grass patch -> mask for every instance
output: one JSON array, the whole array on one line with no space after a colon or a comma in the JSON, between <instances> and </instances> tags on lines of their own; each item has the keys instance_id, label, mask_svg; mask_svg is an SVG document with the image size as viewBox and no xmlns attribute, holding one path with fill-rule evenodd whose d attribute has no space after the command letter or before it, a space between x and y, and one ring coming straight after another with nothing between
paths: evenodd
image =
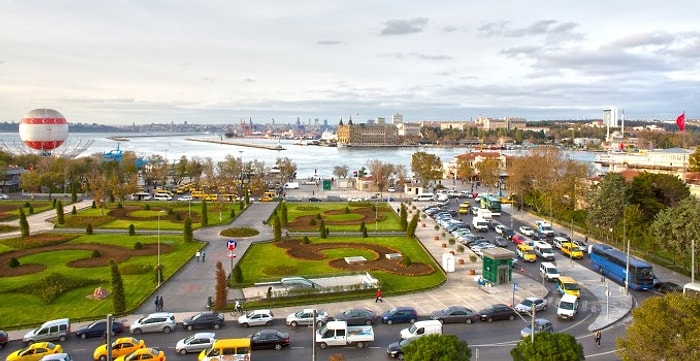
<instances>
[{"instance_id":1,"label":"grass patch","mask_svg":"<svg viewBox=\"0 0 700 361\"><path fill-rule=\"evenodd\" d=\"M292 266L284 265L277 265L279 266L271 267L268 268L264 270L262 272L271 276L277 276L294 275L296 272L296 268Z\"/></svg>"},{"instance_id":2,"label":"grass patch","mask_svg":"<svg viewBox=\"0 0 700 361\"><path fill-rule=\"evenodd\" d=\"M28 249L65 243L77 237L74 235L56 234L48 233L41 233L43 234L38 234L25 238L20 237L4 239L0 239L0 243L12 249Z\"/></svg>"},{"instance_id":3,"label":"grass patch","mask_svg":"<svg viewBox=\"0 0 700 361\"><path fill-rule=\"evenodd\" d=\"M120 273L123 275L141 275L153 271L153 265L143 264L127 264L119 267Z\"/></svg>"},{"instance_id":4,"label":"grass patch","mask_svg":"<svg viewBox=\"0 0 700 361\"><path fill-rule=\"evenodd\" d=\"M245 227L238 228L227 228L220 232L221 235L225 237L250 237L258 235L260 233L256 229Z\"/></svg>"}]
</instances>

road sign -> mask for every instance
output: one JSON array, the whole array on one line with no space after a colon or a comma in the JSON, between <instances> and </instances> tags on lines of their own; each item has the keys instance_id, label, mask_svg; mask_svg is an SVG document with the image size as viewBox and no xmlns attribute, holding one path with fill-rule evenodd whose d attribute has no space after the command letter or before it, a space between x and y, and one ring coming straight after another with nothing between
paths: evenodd
<instances>
[{"instance_id":1,"label":"road sign","mask_svg":"<svg viewBox=\"0 0 700 361\"><path fill-rule=\"evenodd\" d=\"M229 251L228 258L232 260L232 259L236 258L236 254L232 253L234 252L230 252Z\"/></svg>"},{"instance_id":2,"label":"road sign","mask_svg":"<svg viewBox=\"0 0 700 361\"><path fill-rule=\"evenodd\" d=\"M518 284L519 283L515 282L514 281L513 286L514 291L517 291L518 289Z\"/></svg>"},{"instance_id":3,"label":"road sign","mask_svg":"<svg viewBox=\"0 0 700 361\"><path fill-rule=\"evenodd\" d=\"M230 251L234 251L237 246L237 242L234 240L228 240L227 243L227 249Z\"/></svg>"}]
</instances>

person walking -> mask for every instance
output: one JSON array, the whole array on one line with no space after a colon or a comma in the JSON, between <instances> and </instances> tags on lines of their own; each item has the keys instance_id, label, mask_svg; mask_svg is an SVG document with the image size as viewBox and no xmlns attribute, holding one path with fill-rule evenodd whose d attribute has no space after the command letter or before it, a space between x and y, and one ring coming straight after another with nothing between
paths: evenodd
<instances>
[{"instance_id":1,"label":"person walking","mask_svg":"<svg viewBox=\"0 0 700 361\"><path fill-rule=\"evenodd\" d=\"M199 262L200 258L200 251L197 251L196 254L196 261Z\"/></svg>"},{"instance_id":2,"label":"person walking","mask_svg":"<svg viewBox=\"0 0 700 361\"><path fill-rule=\"evenodd\" d=\"M205 252L202 251L201 254L202 261L204 264L205 260Z\"/></svg>"},{"instance_id":3,"label":"person walking","mask_svg":"<svg viewBox=\"0 0 700 361\"><path fill-rule=\"evenodd\" d=\"M597 330L594 335L594 341L597 346L597 347L601 348L600 347L601 342L602 334L601 330Z\"/></svg>"},{"instance_id":4,"label":"person walking","mask_svg":"<svg viewBox=\"0 0 700 361\"><path fill-rule=\"evenodd\" d=\"M155 307L155 311L158 312L160 311L160 305L159 296L156 296L155 299L155 303L154 301Z\"/></svg>"},{"instance_id":5,"label":"person walking","mask_svg":"<svg viewBox=\"0 0 700 361\"><path fill-rule=\"evenodd\" d=\"M376 296L375 303L380 302L384 303L383 302L382 296L381 289L378 288L376 294Z\"/></svg>"},{"instance_id":6,"label":"person walking","mask_svg":"<svg viewBox=\"0 0 700 361\"><path fill-rule=\"evenodd\" d=\"M160 296L159 299L158 303L159 309L160 312L164 311L164 303L163 296Z\"/></svg>"}]
</instances>

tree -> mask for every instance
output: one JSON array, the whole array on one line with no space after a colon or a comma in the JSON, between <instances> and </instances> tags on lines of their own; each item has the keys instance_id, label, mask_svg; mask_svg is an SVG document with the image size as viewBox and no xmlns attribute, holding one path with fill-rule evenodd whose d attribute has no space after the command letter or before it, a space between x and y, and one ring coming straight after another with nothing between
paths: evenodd
<instances>
[{"instance_id":1,"label":"tree","mask_svg":"<svg viewBox=\"0 0 700 361\"><path fill-rule=\"evenodd\" d=\"M185 242L191 242L194 240L193 237L192 221L189 215L188 215L184 222L183 229L183 237Z\"/></svg>"},{"instance_id":2,"label":"tree","mask_svg":"<svg viewBox=\"0 0 700 361\"><path fill-rule=\"evenodd\" d=\"M226 276L225 272L223 268L222 262L217 261L216 266L216 290L214 306L217 309L221 310L225 308L227 303L227 291Z\"/></svg>"},{"instance_id":3,"label":"tree","mask_svg":"<svg viewBox=\"0 0 700 361\"><path fill-rule=\"evenodd\" d=\"M400 221L402 230L406 231L408 226L407 211L406 207L404 203L401 203L400 212Z\"/></svg>"},{"instance_id":4,"label":"tree","mask_svg":"<svg viewBox=\"0 0 700 361\"><path fill-rule=\"evenodd\" d=\"M200 223L202 227L204 227L208 226L208 221L207 202L203 199L202 198L201 204L201 208Z\"/></svg>"},{"instance_id":5,"label":"tree","mask_svg":"<svg viewBox=\"0 0 700 361\"><path fill-rule=\"evenodd\" d=\"M273 218L273 227L274 241L278 242L282 240L282 230L281 223L279 215L276 214Z\"/></svg>"},{"instance_id":6,"label":"tree","mask_svg":"<svg viewBox=\"0 0 700 361\"><path fill-rule=\"evenodd\" d=\"M348 178L347 177L347 176L349 172L349 168L346 164L341 166L334 166L333 173L334 176L340 179Z\"/></svg>"},{"instance_id":7,"label":"tree","mask_svg":"<svg viewBox=\"0 0 700 361\"><path fill-rule=\"evenodd\" d=\"M415 176L419 179L421 186L426 187L432 180L443 179L443 166L439 157L433 154L429 154L424 152L417 152L412 155L411 168Z\"/></svg>"},{"instance_id":8,"label":"tree","mask_svg":"<svg viewBox=\"0 0 700 361\"><path fill-rule=\"evenodd\" d=\"M433 334L422 336L403 347L404 357L405 361L469 361L471 358L471 351L466 341L461 340L454 335L448 334Z\"/></svg>"},{"instance_id":9,"label":"tree","mask_svg":"<svg viewBox=\"0 0 700 361\"><path fill-rule=\"evenodd\" d=\"M417 227L419 220L418 213L416 212L409 223L406 231L408 237L414 237Z\"/></svg>"},{"instance_id":10,"label":"tree","mask_svg":"<svg viewBox=\"0 0 700 361\"><path fill-rule=\"evenodd\" d=\"M391 164L385 163L377 159L368 162L368 167L370 172L374 178L375 184L379 193L387 189L389 184L389 179L394 171L394 166Z\"/></svg>"},{"instance_id":11,"label":"tree","mask_svg":"<svg viewBox=\"0 0 700 361\"><path fill-rule=\"evenodd\" d=\"M109 262L111 273L111 280L112 298L113 312L116 314L123 314L126 310L126 304L124 287L120 272L117 265L114 260L110 260Z\"/></svg>"},{"instance_id":12,"label":"tree","mask_svg":"<svg viewBox=\"0 0 700 361\"><path fill-rule=\"evenodd\" d=\"M57 220L57 224L62 225L65 223L65 218L63 206L62 202L59 200L56 204L56 211L57 215L56 220Z\"/></svg>"},{"instance_id":13,"label":"tree","mask_svg":"<svg viewBox=\"0 0 700 361\"><path fill-rule=\"evenodd\" d=\"M695 152L690 155L689 160L689 164L688 171L691 172L700 172L700 146L698 146L695 151Z\"/></svg>"},{"instance_id":14,"label":"tree","mask_svg":"<svg viewBox=\"0 0 700 361\"><path fill-rule=\"evenodd\" d=\"M671 207L677 205L683 199L689 196L690 193L687 185L677 177L673 175L642 172L633 179L630 185L630 203L639 205L646 221L652 221L658 212L667 207Z\"/></svg>"},{"instance_id":15,"label":"tree","mask_svg":"<svg viewBox=\"0 0 700 361\"><path fill-rule=\"evenodd\" d=\"M327 238L327 230L325 224L325 223L322 219L319 226L320 238L324 239Z\"/></svg>"},{"instance_id":16,"label":"tree","mask_svg":"<svg viewBox=\"0 0 700 361\"><path fill-rule=\"evenodd\" d=\"M286 202L281 202L280 207L280 219L282 227L286 227L288 222L288 210L286 204Z\"/></svg>"},{"instance_id":17,"label":"tree","mask_svg":"<svg viewBox=\"0 0 700 361\"><path fill-rule=\"evenodd\" d=\"M691 252L691 240L698 240L700 236L700 225L697 221L700 217L700 203L693 197L687 197L678 206L667 208L659 212L651 225L651 229L654 236L664 249L672 253L674 260L674 264L676 264L676 257L681 256L685 264L689 264L689 260ZM696 256L700 254L697 250L700 247L696 247Z\"/></svg>"},{"instance_id":18,"label":"tree","mask_svg":"<svg viewBox=\"0 0 700 361\"><path fill-rule=\"evenodd\" d=\"M19 210L19 224L21 236L24 238L29 237L30 233L29 224L27 220L26 216L22 207L20 207Z\"/></svg>"},{"instance_id":19,"label":"tree","mask_svg":"<svg viewBox=\"0 0 700 361\"><path fill-rule=\"evenodd\" d=\"M603 178L599 184L590 188L588 196L588 215L587 220L589 228L599 230L599 236L608 235L608 230L613 228L622 217L625 200L625 183L624 179L621 175L614 173L607 173Z\"/></svg>"},{"instance_id":20,"label":"tree","mask_svg":"<svg viewBox=\"0 0 700 361\"><path fill-rule=\"evenodd\" d=\"M479 178L483 185L485 184L489 189L493 186L497 185L500 179L500 169L499 160L492 158L487 158L477 164L477 169L479 174Z\"/></svg>"},{"instance_id":21,"label":"tree","mask_svg":"<svg viewBox=\"0 0 700 361\"><path fill-rule=\"evenodd\" d=\"M518 343L516 347L510 350L511 355L514 361L582 361L586 359L583 350L583 346L577 341L575 337L567 333L554 333L540 332L535 335L534 345L529 337Z\"/></svg>"},{"instance_id":22,"label":"tree","mask_svg":"<svg viewBox=\"0 0 700 361\"><path fill-rule=\"evenodd\" d=\"M471 182L474 174L474 170L471 165L470 159L458 157L457 162L456 171L456 175L458 179L467 180Z\"/></svg>"},{"instance_id":23,"label":"tree","mask_svg":"<svg viewBox=\"0 0 700 361\"><path fill-rule=\"evenodd\" d=\"M653 297L648 299L638 307L632 310L633 323L627 327L625 335L617 341L618 347L618 355L624 360L644 361L649 360L700 360L700 355L697 351L697 346L700 342L700 298L694 297L688 297L679 293L673 293L660 297Z\"/></svg>"},{"instance_id":24,"label":"tree","mask_svg":"<svg viewBox=\"0 0 700 361\"><path fill-rule=\"evenodd\" d=\"M286 157L282 158L276 158L276 165L280 171L278 175L279 175L281 182L284 183L296 177L297 169L296 164L291 161L291 159Z\"/></svg>"}]
</instances>

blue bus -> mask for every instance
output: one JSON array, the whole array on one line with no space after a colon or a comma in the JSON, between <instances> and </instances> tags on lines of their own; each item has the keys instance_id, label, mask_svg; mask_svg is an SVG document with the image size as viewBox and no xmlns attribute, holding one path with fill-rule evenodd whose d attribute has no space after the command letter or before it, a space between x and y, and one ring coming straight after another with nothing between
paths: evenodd
<instances>
[{"instance_id":1,"label":"blue bus","mask_svg":"<svg viewBox=\"0 0 700 361\"><path fill-rule=\"evenodd\" d=\"M590 251L591 265L593 269L620 284L624 285L626 279L627 259L627 255L623 252L607 245L596 244L591 246ZM628 282L629 288L637 290L652 290L654 281L654 273L651 265L636 258L630 256L629 263L629 277Z\"/></svg>"},{"instance_id":2,"label":"blue bus","mask_svg":"<svg viewBox=\"0 0 700 361\"><path fill-rule=\"evenodd\" d=\"M495 216L500 216L501 212L501 203L500 199L495 197L491 195L487 195L487 196L481 198L481 208L483 208L487 209Z\"/></svg>"}]
</instances>

